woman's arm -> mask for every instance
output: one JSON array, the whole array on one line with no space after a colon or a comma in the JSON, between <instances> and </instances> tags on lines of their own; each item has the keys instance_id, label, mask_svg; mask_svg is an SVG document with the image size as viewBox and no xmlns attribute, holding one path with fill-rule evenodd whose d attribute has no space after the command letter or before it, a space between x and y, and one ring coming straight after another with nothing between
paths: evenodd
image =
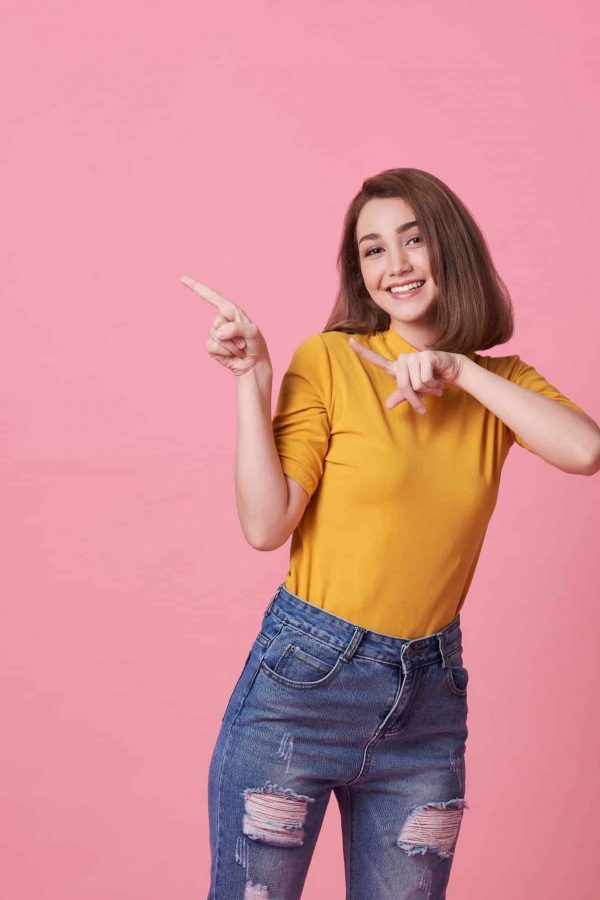
<instances>
[{"instance_id":1,"label":"woman's arm","mask_svg":"<svg viewBox=\"0 0 600 900\"><path fill-rule=\"evenodd\" d=\"M179 281L217 309L206 345L209 355L236 375L238 423L235 477L237 510L244 535L254 549L265 550L274 549L284 543L299 522L309 499L307 491L284 472L274 438L271 415L272 370L267 345L260 330L243 309L212 288L189 275L182 275Z\"/></svg>"},{"instance_id":2,"label":"woman's arm","mask_svg":"<svg viewBox=\"0 0 600 900\"><path fill-rule=\"evenodd\" d=\"M296 526L309 499L303 488L295 484L290 485L284 474L274 439L271 414L272 368L259 362L252 370L236 378L237 404L237 434L235 476L237 510L244 535L250 545L259 550L272 550L282 545Z\"/></svg>"},{"instance_id":3,"label":"woman's arm","mask_svg":"<svg viewBox=\"0 0 600 900\"><path fill-rule=\"evenodd\" d=\"M544 460L565 472L572 474L591 475L600 470L600 427L592 418L550 398L528 389L484 368L466 356L461 356L462 365L460 374L454 383L473 396L517 434Z\"/></svg>"}]
</instances>

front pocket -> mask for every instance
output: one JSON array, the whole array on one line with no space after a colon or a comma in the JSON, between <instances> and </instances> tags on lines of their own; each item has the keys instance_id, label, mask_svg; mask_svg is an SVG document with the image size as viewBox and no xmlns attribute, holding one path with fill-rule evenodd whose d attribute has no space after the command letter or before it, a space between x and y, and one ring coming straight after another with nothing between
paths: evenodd
<instances>
[{"instance_id":1,"label":"front pocket","mask_svg":"<svg viewBox=\"0 0 600 900\"><path fill-rule=\"evenodd\" d=\"M322 642L310 635L286 624L266 652L261 665L263 672L277 682L292 687L315 687L326 684L339 670L343 663L342 651L326 643Z\"/></svg>"},{"instance_id":2,"label":"front pocket","mask_svg":"<svg viewBox=\"0 0 600 900\"><path fill-rule=\"evenodd\" d=\"M460 696L467 696L468 670L464 667L448 666L447 671L447 681L451 691Z\"/></svg>"},{"instance_id":3,"label":"front pocket","mask_svg":"<svg viewBox=\"0 0 600 900\"><path fill-rule=\"evenodd\" d=\"M296 681L317 680L330 671L331 666L293 644L289 644L277 664L276 668L276 672L280 675L290 680ZM315 670L321 674L317 674L311 670Z\"/></svg>"},{"instance_id":4,"label":"front pocket","mask_svg":"<svg viewBox=\"0 0 600 900\"><path fill-rule=\"evenodd\" d=\"M468 670L464 666L455 663L447 665L446 674L447 682L450 689L453 693L459 696L466 696L469 676Z\"/></svg>"},{"instance_id":5,"label":"front pocket","mask_svg":"<svg viewBox=\"0 0 600 900\"><path fill-rule=\"evenodd\" d=\"M462 646L456 648L446 659L446 679L448 687L452 693L463 698L467 695L467 688L469 677L468 669L463 665Z\"/></svg>"}]
</instances>

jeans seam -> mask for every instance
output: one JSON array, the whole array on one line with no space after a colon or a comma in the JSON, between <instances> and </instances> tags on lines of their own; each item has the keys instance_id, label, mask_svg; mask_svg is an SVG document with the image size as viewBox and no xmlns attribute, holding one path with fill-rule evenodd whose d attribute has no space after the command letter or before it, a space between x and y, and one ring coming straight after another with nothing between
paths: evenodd
<instances>
[{"instance_id":1,"label":"jeans seam","mask_svg":"<svg viewBox=\"0 0 600 900\"><path fill-rule=\"evenodd\" d=\"M352 886L353 878L354 856L354 839L353 816L353 808L352 810L353 799L351 790L346 785L349 801L348 805L349 809L349 840L350 848L349 852L350 856L349 864L348 885L348 891L350 900L352 900Z\"/></svg>"},{"instance_id":2,"label":"jeans seam","mask_svg":"<svg viewBox=\"0 0 600 900\"><path fill-rule=\"evenodd\" d=\"M230 743L233 727L242 710L249 693L257 678L261 668L266 649L264 647L260 660L259 665L246 690L238 708L232 716L229 726L226 740L222 755L218 778L217 803L217 822L216 826L217 836L217 841L215 857L214 897L218 896L217 889L219 874L219 864L221 844L221 815L222 779ZM277 632L278 635L281 629Z\"/></svg>"},{"instance_id":3,"label":"jeans seam","mask_svg":"<svg viewBox=\"0 0 600 900\"><path fill-rule=\"evenodd\" d=\"M217 823L216 827L217 835L217 842L215 854L215 863L214 888L213 897L218 897L218 881L220 872L219 867L221 843L222 843L221 826L221 807L222 785L223 774L232 730L233 720L229 724L229 728L221 760L221 764L219 769L217 799L217 808L216 812L217 818Z\"/></svg>"}]
</instances>

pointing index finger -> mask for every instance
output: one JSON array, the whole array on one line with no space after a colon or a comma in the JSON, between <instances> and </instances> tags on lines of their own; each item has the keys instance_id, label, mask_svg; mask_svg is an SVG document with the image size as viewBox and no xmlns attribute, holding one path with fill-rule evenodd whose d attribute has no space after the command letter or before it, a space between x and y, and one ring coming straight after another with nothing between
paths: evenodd
<instances>
[{"instance_id":1,"label":"pointing index finger","mask_svg":"<svg viewBox=\"0 0 600 900\"><path fill-rule=\"evenodd\" d=\"M215 306L224 317L231 321L240 321L251 324L254 324L252 320L242 308L238 305L207 285L202 283L188 275L181 275L180 281L200 296Z\"/></svg>"},{"instance_id":2,"label":"pointing index finger","mask_svg":"<svg viewBox=\"0 0 600 900\"><path fill-rule=\"evenodd\" d=\"M196 294L204 300L206 300L218 309L222 316L231 321L247 322L253 325L254 323L248 314L241 307L218 292L189 275L180 275L179 280L188 287Z\"/></svg>"},{"instance_id":3,"label":"pointing index finger","mask_svg":"<svg viewBox=\"0 0 600 900\"><path fill-rule=\"evenodd\" d=\"M219 309L223 303L228 302L226 298L210 287L187 275L180 276L180 281L204 299L211 303Z\"/></svg>"},{"instance_id":4,"label":"pointing index finger","mask_svg":"<svg viewBox=\"0 0 600 900\"><path fill-rule=\"evenodd\" d=\"M354 338L350 337L348 343L358 354L366 359L373 364L386 371L391 374L392 374L394 367L394 361L386 358L358 342Z\"/></svg>"}]
</instances>

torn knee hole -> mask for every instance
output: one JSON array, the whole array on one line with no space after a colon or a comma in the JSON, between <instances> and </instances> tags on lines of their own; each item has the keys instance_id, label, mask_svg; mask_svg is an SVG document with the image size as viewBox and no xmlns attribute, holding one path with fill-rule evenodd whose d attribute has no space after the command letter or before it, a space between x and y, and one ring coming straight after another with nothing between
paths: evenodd
<instances>
[{"instance_id":1,"label":"torn knee hole","mask_svg":"<svg viewBox=\"0 0 600 900\"><path fill-rule=\"evenodd\" d=\"M459 798L442 802L433 802L419 806L412 810L397 841L397 845L409 854L432 852L443 858L449 857L453 855L462 819L464 807L469 807L465 800Z\"/></svg>"},{"instance_id":2,"label":"torn knee hole","mask_svg":"<svg viewBox=\"0 0 600 900\"><path fill-rule=\"evenodd\" d=\"M290 789L282 789L268 782L264 787L247 789L243 792L244 800L244 811L242 827L243 833L251 839L278 846L292 847L302 845L304 841L304 826L309 802L314 802L314 798L296 793Z\"/></svg>"},{"instance_id":3,"label":"torn knee hole","mask_svg":"<svg viewBox=\"0 0 600 900\"><path fill-rule=\"evenodd\" d=\"M269 900L269 890L267 885L251 882L253 881L248 880L245 885L244 900Z\"/></svg>"}]
</instances>

